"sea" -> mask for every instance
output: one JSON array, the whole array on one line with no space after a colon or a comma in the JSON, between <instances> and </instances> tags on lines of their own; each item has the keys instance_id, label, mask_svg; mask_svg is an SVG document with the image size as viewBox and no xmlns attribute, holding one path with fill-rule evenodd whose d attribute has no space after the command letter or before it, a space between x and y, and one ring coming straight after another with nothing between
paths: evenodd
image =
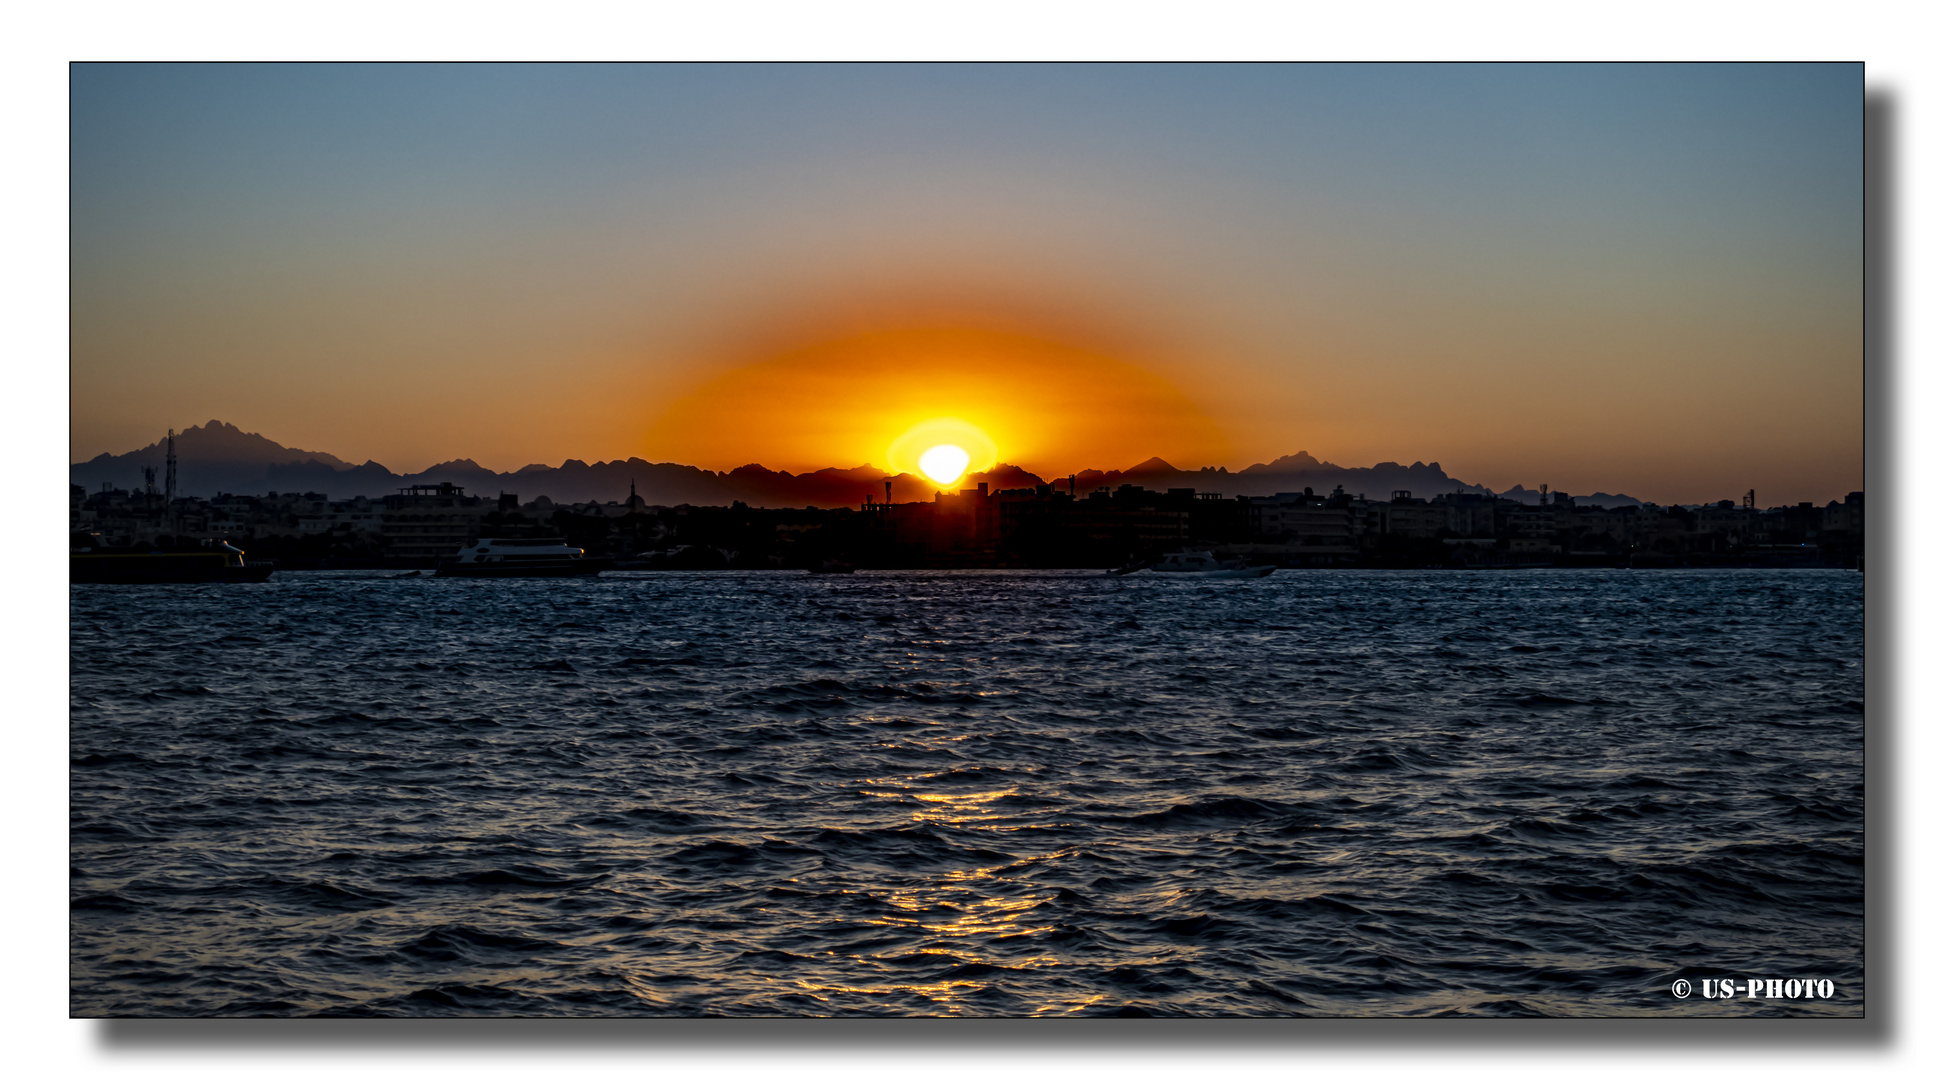
<instances>
[{"instance_id":1,"label":"sea","mask_svg":"<svg viewBox=\"0 0 1934 1080\"><path fill-rule=\"evenodd\" d=\"M75 1016L1851 1017L1864 1012L1863 575L1849 570L1538 570L1480 572L1287 570L1256 580L1022 571L618 573L573 580L465 580L366 572L279 573L261 585L71 586L70 1011Z\"/></svg>"}]
</instances>

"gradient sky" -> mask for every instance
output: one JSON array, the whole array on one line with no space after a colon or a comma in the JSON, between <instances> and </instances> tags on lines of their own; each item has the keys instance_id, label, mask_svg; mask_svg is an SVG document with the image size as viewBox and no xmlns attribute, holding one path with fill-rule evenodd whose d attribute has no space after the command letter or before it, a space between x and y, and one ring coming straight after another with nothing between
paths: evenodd
<instances>
[{"instance_id":1,"label":"gradient sky","mask_svg":"<svg viewBox=\"0 0 1934 1080\"><path fill-rule=\"evenodd\" d=\"M1857 65L1125 66L74 66L72 77L72 459L148 445L164 431L218 418L289 444L406 470L461 456L498 469L635 455L717 468L882 465L893 434L930 413L968 418L1002 442L1002 458L1049 475L1163 456L1175 464L1244 466L1302 450L1347 466L1425 459L1468 481L1703 502L1757 489L1762 504L1835 498L1861 486L1862 70Z\"/></svg>"}]
</instances>

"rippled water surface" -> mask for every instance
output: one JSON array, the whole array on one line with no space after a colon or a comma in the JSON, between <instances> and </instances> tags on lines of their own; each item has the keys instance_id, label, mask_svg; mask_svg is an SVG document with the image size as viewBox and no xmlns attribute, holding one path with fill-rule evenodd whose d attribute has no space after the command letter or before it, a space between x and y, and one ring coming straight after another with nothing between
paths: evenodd
<instances>
[{"instance_id":1,"label":"rippled water surface","mask_svg":"<svg viewBox=\"0 0 1934 1080\"><path fill-rule=\"evenodd\" d=\"M1858 1015L1863 1003L1862 576L1848 571L1541 571L1482 573L1284 571L1264 580L1215 582L1055 573L642 574L573 581L488 581L283 573L262 586L72 586L71 1010L78 1015ZM1705 1000L1703 978L1831 978L1831 1000Z\"/></svg>"}]
</instances>

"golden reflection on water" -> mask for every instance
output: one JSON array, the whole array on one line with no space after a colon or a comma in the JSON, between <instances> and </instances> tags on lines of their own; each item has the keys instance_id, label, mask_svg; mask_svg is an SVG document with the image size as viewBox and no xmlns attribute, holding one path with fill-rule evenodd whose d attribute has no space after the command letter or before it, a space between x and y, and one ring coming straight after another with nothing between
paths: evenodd
<instances>
[{"instance_id":1,"label":"golden reflection on water","mask_svg":"<svg viewBox=\"0 0 1934 1080\"><path fill-rule=\"evenodd\" d=\"M923 823L933 822L969 828L1002 815L988 804L1015 793L1016 789L1011 787L1001 790L970 794L913 794L912 798L920 805L913 808L914 821Z\"/></svg>"},{"instance_id":2,"label":"golden reflection on water","mask_svg":"<svg viewBox=\"0 0 1934 1080\"><path fill-rule=\"evenodd\" d=\"M1035 1008L1030 1015L1037 1016L1060 1014L1074 1014L1089 1006L1104 1004L1110 1000L1110 995L1102 992L1096 992L1083 996L1075 997L1065 1001L1045 1003Z\"/></svg>"},{"instance_id":3,"label":"golden reflection on water","mask_svg":"<svg viewBox=\"0 0 1934 1080\"><path fill-rule=\"evenodd\" d=\"M1003 961L972 948L973 940L991 935L1010 937L1048 933L1048 927L1021 928L1015 924L1024 914L1047 898L1045 893L1006 897L977 894L976 884L994 879L994 868L948 871L933 886L893 890L880 898L899 911L861 920L867 925L898 931L914 930L941 938L941 943L860 958L880 965L923 954L953 962L955 969L978 964L990 967L989 975L1007 976L1017 971L1057 966L1057 960L1045 956ZM971 996L987 988L991 978L980 975L954 975L923 981L910 981L857 985L801 980L794 984L819 1000L831 1002L829 995L912 993L949 1012L959 1012Z\"/></svg>"},{"instance_id":4,"label":"golden reflection on water","mask_svg":"<svg viewBox=\"0 0 1934 1080\"><path fill-rule=\"evenodd\" d=\"M993 870L983 868L967 871L948 871L934 887L896 890L881 898L894 907L910 914L904 917L890 914L863 921L873 925L904 928L915 927L952 938L959 938L992 933L1013 933L1020 915L1046 899L1046 894L1031 894L1019 897L977 896L971 883L992 879ZM965 957L966 962L988 962L975 957ZM1043 928L1036 928L1025 933L1040 933Z\"/></svg>"},{"instance_id":5,"label":"golden reflection on water","mask_svg":"<svg viewBox=\"0 0 1934 1080\"><path fill-rule=\"evenodd\" d=\"M945 871L930 884L894 890L877 896L896 911L861 920L863 924L900 932L915 931L938 938L937 943L855 958L871 967L923 954L954 961L954 969L980 964L992 969L985 975L952 975L921 981L843 983L812 979L794 980L795 988L830 1006L839 995L882 996L909 992L948 1012L961 1012L973 995L1014 972L1060 966L1053 956L1001 959L973 948L974 942L994 936L1011 938L1049 934L1053 927L1020 925L1025 913L1049 899L1048 891L1005 896L988 894L987 887L1014 871L1014 864ZM1019 792L1018 786L959 793L912 792L898 786L907 782L930 781L940 773L908 777L882 777L862 782L861 791L871 797L900 804L909 813L908 827L931 823L960 828L1000 831L1004 814L992 804ZM1099 993L1035 1007L1034 1015L1071 1013L1107 998ZM1059 858L1067 851L1023 861L1033 863Z\"/></svg>"},{"instance_id":6,"label":"golden reflection on water","mask_svg":"<svg viewBox=\"0 0 1934 1080\"><path fill-rule=\"evenodd\" d=\"M986 885L1002 880L996 873L1012 864L946 871L928 885L897 889L879 896L896 911L862 920L865 924L903 932L911 930L938 937L941 943L863 958L877 964L923 953L954 961L956 968L983 963L991 969L989 975L1008 975L1016 971L1057 966L1055 958L1044 956L1003 960L971 948L974 941L991 935L1011 938L1049 933L1051 927L1018 925L1024 914L1050 897L1046 891L1007 896L987 894ZM991 804L1018 791L1014 786L968 793L922 793L885 789L892 781L874 781L862 790L869 796L901 802L910 812L912 825L935 823L964 828L998 828L989 824L1003 817ZM928 980L855 985L801 979L795 984L817 1000L832 1002L828 995L912 993L949 1012L959 1012L972 995L984 990L992 980L984 976L955 976ZM1079 1009L1086 1002L1046 1004L1039 1010Z\"/></svg>"}]
</instances>

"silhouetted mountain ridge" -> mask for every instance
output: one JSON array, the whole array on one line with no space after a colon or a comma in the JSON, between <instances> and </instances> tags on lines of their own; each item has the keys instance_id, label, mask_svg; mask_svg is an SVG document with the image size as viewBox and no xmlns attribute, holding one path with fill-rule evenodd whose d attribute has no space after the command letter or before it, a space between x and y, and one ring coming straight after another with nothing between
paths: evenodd
<instances>
[{"instance_id":1,"label":"silhouetted mountain ridge","mask_svg":"<svg viewBox=\"0 0 1934 1080\"><path fill-rule=\"evenodd\" d=\"M917 474L892 475L869 464L794 474L752 463L724 472L638 458L593 462L572 458L557 466L531 464L510 472L496 472L468 458L453 459L414 473L399 474L372 460L353 466L331 454L285 447L264 436L213 420L177 434L180 494L207 497L220 493L319 492L336 499L385 495L412 484L454 483L482 496L514 491L526 502L541 495L559 503L624 501L633 489L649 505L727 505L736 501L763 507L852 506L886 497L884 483L891 479L893 502L931 500L936 487ZM1338 486L1351 493L1381 500L1400 490L1421 498L1463 490L1490 494L1490 489L1448 476L1438 462L1344 467L1299 452L1232 472L1226 467L1179 468L1156 456L1122 470L1083 470L1075 478L1078 493L1131 484L1155 490L1186 488L1229 495L1261 496L1309 489L1325 495ZM132 490L141 486L143 465L161 471L165 450L160 441L122 455L105 454L70 466L71 481L93 491L105 483ZM1037 486L1046 480L1018 466L1003 463L962 479L963 488L987 481L992 490ZM1636 498L1600 493L1576 501L1610 506L1635 504ZM1538 494L1519 485L1502 496L1536 503Z\"/></svg>"},{"instance_id":2,"label":"silhouetted mountain ridge","mask_svg":"<svg viewBox=\"0 0 1934 1080\"><path fill-rule=\"evenodd\" d=\"M300 462L317 462L333 469L346 469L352 466L330 454L287 447L256 433L243 432L237 426L211 419L206 425L190 427L176 434L177 458L184 461L191 459L201 464L258 466ZM100 454L86 464L113 462L160 468L165 464L165 438L123 455Z\"/></svg>"}]
</instances>

